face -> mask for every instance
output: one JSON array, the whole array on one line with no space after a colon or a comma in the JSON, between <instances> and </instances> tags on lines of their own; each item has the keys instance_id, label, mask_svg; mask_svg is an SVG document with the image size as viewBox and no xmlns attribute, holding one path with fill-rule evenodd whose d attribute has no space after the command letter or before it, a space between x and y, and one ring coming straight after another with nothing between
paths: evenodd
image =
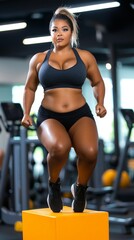
<instances>
[{"instance_id":1,"label":"face","mask_svg":"<svg viewBox=\"0 0 134 240\"><path fill-rule=\"evenodd\" d=\"M65 46L70 45L71 41L72 33L71 29L67 22L67 21L59 19L57 19L52 23L50 31L52 39L53 44L57 47L61 47Z\"/></svg>"}]
</instances>

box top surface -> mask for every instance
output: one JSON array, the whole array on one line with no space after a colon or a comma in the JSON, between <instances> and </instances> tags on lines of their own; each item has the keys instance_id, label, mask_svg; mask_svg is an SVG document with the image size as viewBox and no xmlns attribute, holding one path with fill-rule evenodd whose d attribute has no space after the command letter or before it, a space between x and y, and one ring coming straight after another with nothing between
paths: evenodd
<instances>
[{"instance_id":1,"label":"box top surface","mask_svg":"<svg viewBox=\"0 0 134 240\"><path fill-rule=\"evenodd\" d=\"M102 213L107 215L109 213L101 211L97 211L93 210L85 209L84 212L80 213L74 213L71 207L65 206L64 206L62 211L60 213L56 213L52 212L50 208L33 209L31 210L24 210L21 212L26 213L33 214L34 216L34 214L42 216L48 216L54 218L66 216L73 216L82 215L83 217L88 215L89 214L102 214Z\"/></svg>"}]
</instances>

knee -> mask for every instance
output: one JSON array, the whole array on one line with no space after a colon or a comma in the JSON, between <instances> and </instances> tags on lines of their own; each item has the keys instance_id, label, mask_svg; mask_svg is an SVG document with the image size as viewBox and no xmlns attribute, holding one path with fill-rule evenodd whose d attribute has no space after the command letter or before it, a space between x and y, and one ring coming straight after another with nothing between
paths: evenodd
<instances>
[{"instance_id":1,"label":"knee","mask_svg":"<svg viewBox=\"0 0 134 240\"><path fill-rule=\"evenodd\" d=\"M93 164L91 163L95 164L97 160L98 150L95 148L91 147L87 147L87 148L81 150L81 151L78 156L79 158L80 159L81 159L91 164Z\"/></svg>"},{"instance_id":2,"label":"knee","mask_svg":"<svg viewBox=\"0 0 134 240\"><path fill-rule=\"evenodd\" d=\"M59 142L52 145L49 154L50 152L51 157L55 157L58 156L56 157L64 156L68 155L71 148L71 146L69 144L59 143Z\"/></svg>"}]
</instances>

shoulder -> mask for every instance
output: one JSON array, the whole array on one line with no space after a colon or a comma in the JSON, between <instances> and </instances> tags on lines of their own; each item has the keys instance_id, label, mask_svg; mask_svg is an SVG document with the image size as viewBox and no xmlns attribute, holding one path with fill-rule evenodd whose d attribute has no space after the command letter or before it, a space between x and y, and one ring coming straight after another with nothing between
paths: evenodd
<instances>
[{"instance_id":1,"label":"shoulder","mask_svg":"<svg viewBox=\"0 0 134 240\"><path fill-rule=\"evenodd\" d=\"M47 51L37 53L32 56L29 62L29 66L30 68L34 68L39 69L37 68L41 65L45 58L47 54L47 52L50 50L45 50Z\"/></svg>"},{"instance_id":2,"label":"shoulder","mask_svg":"<svg viewBox=\"0 0 134 240\"><path fill-rule=\"evenodd\" d=\"M84 63L88 65L90 63L91 64L92 63L96 63L96 60L94 56L91 52L87 50L84 50L77 48L76 49L79 55L84 62Z\"/></svg>"},{"instance_id":3,"label":"shoulder","mask_svg":"<svg viewBox=\"0 0 134 240\"><path fill-rule=\"evenodd\" d=\"M45 58L47 53L49 50L45 50L47 51L37 53L32 56L29 62L31 64L35 64L41 62L43 62L44 58Z\"/></svg>"}]
</instances>

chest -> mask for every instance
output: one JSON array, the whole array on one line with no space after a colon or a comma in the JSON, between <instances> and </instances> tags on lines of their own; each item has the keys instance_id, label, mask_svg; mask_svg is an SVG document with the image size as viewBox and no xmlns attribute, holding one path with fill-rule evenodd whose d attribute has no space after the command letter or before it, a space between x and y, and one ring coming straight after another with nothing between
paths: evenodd
<instances>
[{"instance_id":1,"label":"chest","mask_svg":"<svg viewBox=\"0 0 134 240\"><path fill-rule=\"evenodd\" d=\"M70 68L77 64L77 60L76 57L72 56L64 57L66 56L50 56L49 61L48 59L48 64L52 67L59 70L65 70Z\"/></svg>"}]
</instances>

